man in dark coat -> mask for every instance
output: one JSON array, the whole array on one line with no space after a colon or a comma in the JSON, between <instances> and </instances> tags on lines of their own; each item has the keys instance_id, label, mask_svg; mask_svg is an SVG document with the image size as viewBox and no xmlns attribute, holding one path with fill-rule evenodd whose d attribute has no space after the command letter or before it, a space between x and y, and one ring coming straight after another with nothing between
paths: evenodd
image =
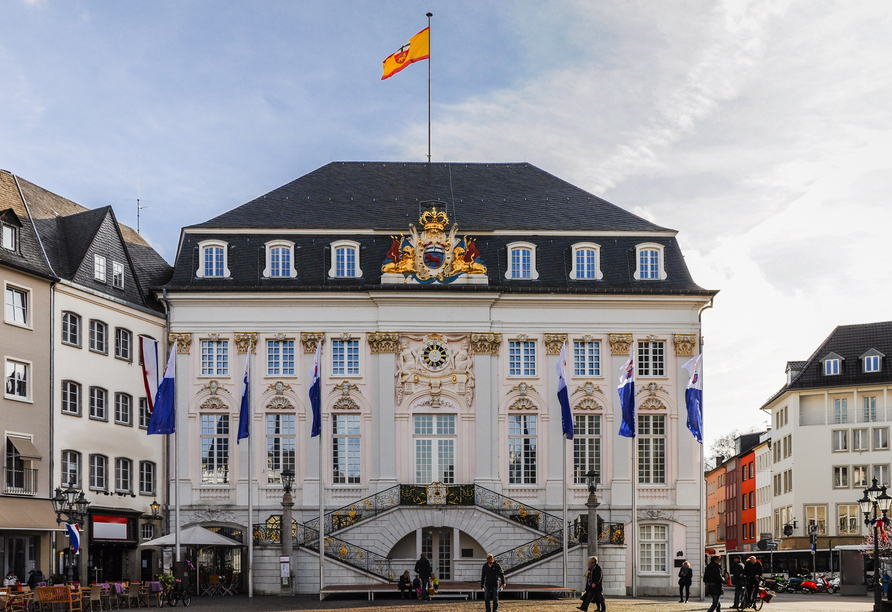
<instances>
[{"instance_id":1,"label":"man in dark coat","mask_svg":"<svg viewBox=\"0 0 892 612\"><path fill-rule=\"evenodd\" d=\"M724 577L720 562L721 557L717 555L713 555L705 570L703 579L707 592L712 598L713 603L707 612L721 612L721 604L720 599L723 592Z\"/></svg>"},{"instance_id":2,"label":"man in dark coat","mask_svg":"<svg viewBox=\"0 0 892 612\"><path fill-rule=\"evenodd\" d=\"M735 592L734 603L731 609L742 609L744 602L744 595L746 587L746 583L744 579L745 568L739 556L735 556L731 568L732 584L735 588Z\"/></svg>"},{"instance_id":3,"label":"man in dark coat","mask_svg":"<svg viewBox=\"0 0 892 612\"><path fill-rule=\"evenodd\" d=\"M500 587L506 584L503 572L501 566L495 562L493 554L488 554L482 569L481 586L484 590L485 608L486 612L498 612L499 598L499 593ZM492 600L492 610L490 603Z\"/></svg>"},{"instance_id":4,"label":"man in dark coat","mask_svg":"<svg viewBox=\"0 0 892 612\"><path fill-rule=\"evenodd\" d=\"M606 605L603 594L603 574L602 569L598 563L597 557L591 556L588 561L588 566L586 576L585 592L582 605L577 608L578 609L587 612L589 604L594 601L596 605L596 612L606 612Z\"/></svg>"},{"instance_id":5,"label":"man in dark coat","mask_svg":"<svg viewBox=\"0 0 892 612\"><path fill-rule=\"evenodd\" d=\"M761 583L761 579L763 570L762 565L755 556L751 556L747 560L745 568L745 576L747 592L744 606L748 607L754 600L757 588Z\"/></svg>"},{"instance_id":6,"label":"man in dark coat","mask_svg":"<svg viewBox=\"0 0 892 612\"><path fill-rule=\"evenodd\" d=\"M414 570L418 575L422 582L421 597L424 600L430 600L430 595L427 589L428 580L429 580L432 573L432 567L430 562L426 557L422 552L419 559L416 563Z\"/></svg>"}]
</instances>

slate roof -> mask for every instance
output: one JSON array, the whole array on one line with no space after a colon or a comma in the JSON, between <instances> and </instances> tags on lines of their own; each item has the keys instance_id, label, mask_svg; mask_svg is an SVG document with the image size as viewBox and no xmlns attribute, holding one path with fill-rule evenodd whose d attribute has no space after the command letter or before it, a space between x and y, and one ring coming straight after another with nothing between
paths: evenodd
<instances>
[{"instance_id":1,"label":"slate roof","mask_svg":"<svg viewBox=\"0 0 892 612\"><path fill-rule=\"evenodd\" d=\"M885 384L892 382L892 367L889 357L882 358L880 372L864 373L860 356L872 348L888 356L892 355L892 321L863 324L837 326L806 362L787 362L803 364L800 373L764 403L763 410L787 391L853 386L858 385ZM839 354L843 358L838 375L824 376L822 368L821 360L830 352Z\"/></svg>"},{"instance_id":2,"label":"slate roof","mask_svg":"<svg viewBox=\"0 0 892 612\"><path fill-rule=\"evenodd\" d=\"M170 290L205 291L357 291L479 291L593 293L691 294L711 296L717 293L699 287L691 277L673 231L651 223L528 164L450 164L334 162L200 225L184 228ZM381 284L381 267L392 242L389 235L408 232L410 222L420 229L419 212L431 198L445 202L450 222L459 224L458 236L473 236L488 271L488 285L443 285ZM199 260L198 243L211 238L228 242L228 263L231 279L196 278ZM264 279L265 243L279 239L294 242L296 279ZM570 280L572 244L591 241L601 245L601 269L605 278L597 281ZM361 279L332 279L327 275L331 265L331 243L345 238L359 243ZM507 245L519 241L535 243L538 280L506 280ZM667 279L634 281L636 245L645 242L663 244ZM549 233L529 236L529 230ZM582 235L560 234L569 231L586 233ZM378 234L366 233L369 229L382 231Z\"/></svg>"},{"instance_id":3,"label":"slate roof","mask_svg":"<svg viewBox=\"0 0 892 612\"><path fill-rule=\"evenodd\" d=\"M50 279L55 279L56 277L41 249L39 239L25 205L19 193L15 178L12 174L4 170L0 170L0 211L12 210L21 224L18 233L19 242L17 251L11 251L0 248L0 265L5 265Z\"/></svg>"},{"instance_id":4,"label":"slate roof","mask_svg":"<svg viewBox=\"0 0 892 612\"><path fill-rule=\"evenodd\" d=\"M89 209L27 181L4 172L0 176L0 199L4 194L3 189L4 181L17 181L27 206L27 227L33 226L43 245L43 251L30 250L26 253L23 241L22 257L35 266L45 266L56 277L75 282L120 300L161 311L161 307L150 290L152 286L166 283L172 275L172 268L132 229L117 222L111 207ZM111 260L126 263L124 290L113 289L109 284L94 282L92 275L94 251L105 255ZM19 203L23 199L16 193ZM0 210L6 207L0 202Z\"/></svg>"},{"instance_id":5,"label":"slate roof","mask_svg":"<svg viewBox=\"0 0 892 612\"><path fill-rule=\"evenodd\" d=\"M671 231L654 224L527 163L430 163L376 162L332 162L262 196L206 222L190 227L222 229L357 229L362 228L404 231L410 222L418 224L420 202L436 200L446 203L450 219L459 223L463 231L517 230L522 229L608 231Z\"/></svg>"}]
</instances>

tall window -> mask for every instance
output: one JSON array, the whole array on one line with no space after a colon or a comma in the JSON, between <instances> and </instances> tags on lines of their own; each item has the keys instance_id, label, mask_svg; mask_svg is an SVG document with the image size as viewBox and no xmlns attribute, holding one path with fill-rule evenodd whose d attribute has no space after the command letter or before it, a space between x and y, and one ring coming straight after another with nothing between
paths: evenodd
<instances>
[{"instance_id":1,"label":"tall window","mask_svg":"<svg viewBox=\"0 0 892 612\"><path fill-rule=\"evenodd\" d=\"M122 458L117 458L115 462L115 487L117 492L121 492L128 493L132 492L132 462L130 459Z\"/></svg>"},{"instance_id":2,"label":"tall window","mask_svg":"<svg viewBox=\"0 0 892 612\"><path fill-rule=\"evenodd\" d=\"M62 343L80 347L80 317L74 313L68 312L64 312L62 315Z\"/></svg>"},{"instance_id":3,"label":"tall window","mask_svg":"<svg viewBox=\"0 0 892 612\"><path fill-rule=\"evenodd\" d=\"M224 340L219 341L201 340L201 374L205 376L228 376L228 341Z\"/></svg>"},{"instance_id":4,"label":"tall window","mask_svg":"<svg viewBox=\"0 0 892 612\"><path fill-rule=\"evenodd\" d=\"M852 429L852 451L868 451L870 446L869 429Z\"/></svg>"},{"instance_id":5,"label":"tall window","mask_svg":"<svg viewBox=\"0 0 892 612\"><path fill-rule=\"evenodd\" d=\"M155 494L155 465L153 462L145 461L140 461L139 468L139 490L140 494L149 495Z\"/></svg>"},{"instance_id":6,"label":"tall window","mask_svg":"<svg viewBox=\"0 0 892 612\"><path fill-rule=\"evenodd\" d=\"M636 374L641 377L661 377L665 375L665 346L664 342L648 342L638 342L638 369Z\"/></svg>"},{"instance_id":7,"label":"tall window","mask_svg":"<svg viewBox=\"0 0 892 612\"><path fill-rule=\"evenodd\" d=\"M123 393L115 393L115 421L117 424L128 425L128 426L132 425L132 398L130 395Z\"/></svg>"},{"instance_id":8,"label":"tall window","mask_svg":"<svg viewBox=\"0 0 892 612\"><path fill-rule=\"evenodd\" d=\"M202 484L225 484L229 482L229 414L201 414L201 450Z\"/></svg>"},{"instance_id":9,"label":"tall window","mask_svg":"<svg viewBox=\"0 0 892 612\"><path fill-rule=\"evenodd\" d=\"M509 376L517 376L532 377L536 376L536 341L509 341Z\"/></svg>"},{"instance_id":10,"label":"tall window","mask_svg":"<svg viewBox=\"0 0 892 612\"><path fill-rule=\"evenodd\" d=\"M118 358L130 361L132 358L132 335L130 331L122 328L116 328L115 333L115 356Z\"/></svg>"},{"instance_id":11,"label":"tall window","mask_svg":"<svg viewBox=\"0 0 892 612\"><path fill-rule=\"evenodd\" d=\"M840 370L840 359L827 359L824 363L824 375L838 375Z\"/></svg>"},{"instance_id":12,"label":"tall window","mask_svg":"<svg viewBox=\"0 0 892 612\"><path fill-rule=\"evenodd\" d=\"M871 355L863 358L863 364L864 372L867 373L877 372L880 371L880 355Z\"/></svg>"},{"instance_id":13,"label":"tall window","mask_svg":"<svg viewBox=\"0 0 892 612\"><path fill-rule=\"evenodd\" d=\"M5 224L0 224L0 230L3 234L0 234L0 246L5 249L13 251L17 250L17 228L13 226Z\"/></svg>"},{"instance_id":14,"label":"tall window","mask_svg":"<svg viewBox=\"0 0 892 612\"><path fill-rule=\"evenodd\" d=\"M890 486L889 469L889 465L887 464L882 465L876 464L873 467L873 478L877 478L878 486Z\"/></svg>"},{"instance_id":15,"label":"tall window","mask_svg":"<svg viewBox=\"0 0 892 612\"><path fill-rule=\"evenodd\" d=\"M207 246L203 248L204 277L224 277L224 248L221 246Z\"/></svg>"},{"instance_id":16,"label":"tall window","mask_svg":"<svg viewBox=\"0 0 892 612\"><path fill-rule=\"evenodd\" d=\"M840 423L848 423L847 408L847 398L836 398L834 401L834 423L840 424Z\"/></svg>"},{"instance_id":17,"label":"tall window","mask_svg":"<svg viewBox=\"0 0 892 612\"><path fill-rule=\"evenodd\" d=\"M332 420L333 428L332 447L333 469L333 484L359 484L361 480L360 462L361 458L360 435L360 414L334 414Z\"/></svg>"},{"instance_id":18,"label":"tall window","mask_svg":"<svg viewBox=\"0 0 892 612\"><path fill-rule=\"evenodd\" d=\"M531 278L532 266L532 249L523 247L517 247L511 250L511 272L512 278L519 279L526 279Z\"/></svg>"},{"instance_id":19,"label":"tall window","mask_svg":"<svg viewBox=\"0 0 892 612\"><path fill-rule=\"evenodd\" d=\"M359 363L359 340L332 340L332 374L336 376L357 376L360 374Z\"/></svg>"},{"instance_id":20,"label":"tall window","mask_svg":"<svg viewBox=\"0 0 892 612\"><path fill-rule=\"evenodd\" d=\"M826 506L822 505L805 506L806 522L806 526L816 526L818 531L818 535L826 535Z\"/></svg>"},{"instance_id":21,"label":"tall window","mask_svg":"<svg viewBox=\"0 0 892 612\"><path fill-rule=\"evenodd\" d=\"M877 427L873 429L873 451L882 450L887 450L889 447L889 429L885 427Z\"/></svg>"},{"instance_id":22,"label":"tall window","mask_svg":"<svg viewBox=\"0 0 892 612\"><path fill-rule=\"evenodd\" d=\"M836 430L831 433L832 439L832 450L835 452L844 452L848 451L848 430Z\"/></svg>"},{"instance_id":23,"label":"tall window","mask_svg":"<svg viewBox=\"0 0 892 612\"><path fill-rule=\"evenodd\" d=\"M112 265L113 275L113 286L120 288L124 288L124 268L123 264L119 262L113 261Z\"/></svg>"},{"instance_id":24,"label":"tall window","mask_svg":"<svg viewBox=\"0 0 892 612\"><path fill-rule=\"evenodd\" d=\"M873 422L877 421L876 400L876 396L866 396L862 397L863 405L862 422Z\"/></svg>"},{"instance_id":25,"label":"tall window","mask_svg":"<svg viewBox=\"0 0 892 612\"><path fill-rule=\"evenodd\" d=\"M865 465L856 465L852 467L852 487L869 487L869 466Z\"/></svg>"},{"instance_id":26,"label":"tall window","mask_svg":"<svg viewBox=\"0 0 892 612\"><path fill-rule=\"evenodd\" d=\"M533 415L509 415L508 422L509 446L508 450L509 472L509 484L537 484L537 417Z\"/></svg>"},{"instance_id":27,"label":"tall window","mask_svg":"<svg viewBox=\"0 0 892 612\"><path fill-rule=\"evenodd\" d=\"M587 484L586 474L591 470L601 473L600 461L601 455L601 424L600 415L587 415L577 414L574 418L574 437L573 441L574 451L574 484Z\"/></svg>"},{"instance_id":28,"label":"tall window","mask_svg":"<svg viewBox=\"0 0 892 612\"><path fill-rule=\"evenodd\" d=\"M359 264L359 245L353 241L336 242L332 245L333 259L329 275L338 278L355 278L361 276Z\"/></svg>"},{"instance_id":29,"label":"tall window","mask_svg":"<svg viewBox=\"0 0 892 612\"><path fill-rule=\"evenodd\" d=\"M664 484L666 480L666 446L665 415L638 415L638 422L638 479L641 484Z\"/></svg>"},{"instance_id":30,"label":"tall window","mask_svg":"<svg viewBox=\"0 0 892 612\"><path fill-rule=\"evenodd\" d=\"M104 283L106 282L107 266L107 262L105 257L100 255L94 255L94 280Z\"/></svg>"},{"instance_id":31,"label":"tall window","mask_svg":"<svg viewBox=\"0 0 892 612\"><path fill-rule=\"evenodd\" d=\"M107 325L101 321L91 320L90 323L90 350L107 355L108 350L107 345Z\"/></svg>"},{"instance_id":32,"label":"tall window","mask_svg":"<svg viewBox=\"0 0 892 612\"><path fill-rule=\"evenodd\" d=\"M81 415L81 385L73 381L62 381L61 390L61 409L63 413L73 415Z\"/></svg>"},{"instance_id":33,"label":"tall window","mask_svg":"<svg viewBox=\"0 0 892 612\"><path fill-rule=\"evenodd\" d=\"M281 483L281 470L288 469L294 471L295 467L295 414L267 414L267 483Z\"/></svg>"},{"instance_id":34,"label":"tall window","mask_svg":"<svg viewBox=\"0 0 892 612\"><path fill-rule=\"evenodd\" d=\"M269 248L269 260L268 277L272 278L291 277L291 259L292 251L290 247L286 246L274 246Z\"/></svg>"},{"instance_id":35,"label":"tall window","mask_svg":"<svg viewBox=\"0 0 892 612\"><path fill-rule=\"evenodd\" d=\"M600 343L597 341L574 341L573 345L574 349L574 376L579 377L595 377L600 376Z\"/></svg>"},{"instance_id":36,"label":"tall window","mask_svg":"<svg viewBox=\"0 0 892 612\"><path fill-rule=\"evenodd\" d=\"M596 280L601 278L599 267L599 246L592 244L582 244L573 246L573 267L571 273L571 277L578 280Z\"/></svg>"},{"instance_id":37,"label":"tall window","mask_svg":"<svg viewBox=\"0 0 892 612\"><path fill-rule=\"evenodd\" d=\"M838 520L838 535L860 535L860 524L862 516L857 505L849 505L837 504Z\"/></svg>"},{"instance_id":38,"label":"tall window","mask_svg":"<svg viewBox=\"0 0 892 612\"><path fill-rule=\"evenodd\" d=\"M90 387L90 418L100 420L108 420L107 407L107 391L101 388L95 387Z\"/></svg>"},{"instance_id":39,"label":"tall window","mask_svg":"<svg viewBox=\"0 0 892 612\"><path fill-rule=\"evenodd\" d=\"M414 416L414 427L416 474L415 480L416 484L428 484L432 482L441 482L445 484L453 484L455 480L455 415L451 414L440 415L423 414Z\"/></svg>"},{"instance_id":40,"label":"tall window","mask_svg":"<svg viewBox=\"0 0 892 612\"><path fill-rule=\"evenodd\" d=\"M5 291L5 322L26 326L30 324L28 308L28 291L7 285Z\"/></svg>"},{"instance_id":41,"label":"tall window","mask_svg":"<svg viewBox=\"0 0 892 612\"><path fill-rule=\"evenodd\" d=\"M140 429L147 429L149 422L151 416L148 409L148 402L146 397L140 397L139 400L139 419L138 424Z\"/></svg>"},{"instance_id":42,"label":"tall window","mask_svg":"<svg viewBox=\"0 0 892 612\"><path fill-rule=\"evenodd\" d=\"M639 525L640 556L640 571L649 573L660 572L664 573L668 571L667 567L668 530L665 525Z\"/></svg>"},{"instance_id":43,"label":"tall window","mask_svg":"<svg viewBox=\"0 0 892 612\"><path fill-rule=\"evenodd\" d=\"M107 490L107 476L108 460L105 456L99 455L90 455L90 490L96 490L103 491Z\"/></svg>"},{"instance_id":44,"label":"tall window","mask_svg":"<svg viewBox=\"0 0 892 612\"><path fill-rule=\"evenodd\" d=\"M267 342L268 352L268 364L267 375L277 375L290 376L294 375L294 340L271 340Z\"/></svg>"},{"instance_id":45,"label":"tall window","mask_svg":"<svg viewBox=\"0 0 892 612\"><path fill-rule=\"evenodd\" d=\"M7 359L5 365L5 390L6 396L14 399L25 400L29 399L29 387L30 379L29 364L23 362Z\"/></svg>"},{"instance_id":46,"label":"tall window","mask_svg":"<svg viewBox=\"0 0 892 612\"><path fill-rule=\"evenodd\" d=\"M61 454L61 487L67 487L80 488L80 453L73 450L63 450Z\"/></svg>"},{"instance_id":47,"label":"tall window","mask_svg":"<svg viewBox=\"0 0 892 612\"><path fill-rule=\"evenodd\" d=\"M848 466L838 466L833 468L834 477L833 484L834 488L849 488L849 470Z\"/></svg>"}]
</instances>

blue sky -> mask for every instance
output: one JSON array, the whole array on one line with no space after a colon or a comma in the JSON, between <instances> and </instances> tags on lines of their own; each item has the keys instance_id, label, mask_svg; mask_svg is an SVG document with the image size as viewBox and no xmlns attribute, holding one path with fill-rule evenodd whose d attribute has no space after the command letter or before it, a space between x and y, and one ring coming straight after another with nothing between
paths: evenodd
<instances>
[{"instance_id":1,"label":"blue sky","mask_svg":"<svg viewBox=\"0 0 892 612\"><path fill-rule=\"evenodd\" d=\"M425 12L433 12L433 159L456 161L528 161L655 222L676 229L696 281L721 291L715 309L704 314L708 440L734 427L762 424L757 407L782 384L785 360L806 358L835 325L890 319L888 234L892 221L892 83L892 3L777 0L430 2L274 2L6 0L0 28L0 166L88 207L113 205L120 220L135 227L138 167L143 233L169 261L173 258L180 227L208 219L333 160L425 160L427 66L422 62L381 83L381 61L427 24Z\"/></svg>"}]
</instances>

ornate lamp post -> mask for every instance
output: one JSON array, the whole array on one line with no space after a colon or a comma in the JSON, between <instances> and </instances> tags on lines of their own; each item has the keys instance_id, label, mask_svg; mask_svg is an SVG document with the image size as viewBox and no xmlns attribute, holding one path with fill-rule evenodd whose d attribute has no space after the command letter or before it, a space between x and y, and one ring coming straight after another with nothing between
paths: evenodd
<instances>
[{"instance_id":1,"label":"ornate lamp post","mask_svg":"<svg viewBox=\"0 0 892 612\"><path fill-rule=\"evenodd\" d=\"M882 589L880 579L880 568L878 519L882 520L884 530L886 518L892 504L892 497L888 496L886 486L879 487L877 479L873 478L871 487L864 490L864 496L858 502L861 511L864 515L865 525L873 525L874 547L874 575L875 579L874 592L874 612L880 612L882 608Z\"/></svg>"},{"instance_id":2,"label":"ornate lamp post","mask_svg":"<svg viewBox=\"0 0 892 612\"><path fill-rule=\"evenodd\" d=\"M66 516L66 522L83 527L90 502L86 500L83 492L73 488L70 484L64 492L61 488L55 488L55 494L51 499L52 504L57 517L57 525L63 522L62 515ZM74 559L69 548L69 561L67 571L67 577L70 584L73 580L73 571Z\"/></svg>"},{"instance_id":3,"label":"ornate lamp post","mask_svg":"<svg viewBox=\"0 0 892 612\"><path fill-rule=\"evenodd\" d=\"M160 517L160 509L161 507L156 500L153 499L153 501L150 505L151 516L153 520L158 520Z\"/></svg>"},{"instance_id":4,"label":"ornate lamp post","mask_svg":"<svg viewBox=\"0 0 892 612\"><path fill-rule=\"evenodd\" d=\"M598 552L598 547L599 533L597 521L597 510L599 503L596 494L596 490L599 483L599 473L593 470L588 470L586 477L589 494L586 504L588 511L588 556L597 556Z\"/></svg>"},{"instance_id":5,"label":"ornate lamp post","mask_svg":"<svg viewBox=\"0 0 892 612\"><path fill-rule=\"evenodd\" d=\"M282 556L289 558L289 573L290 571L290 561L293 549L292 532L292 515L293 499L291 494L295 476L294 470L287 468L281 471L281 478L284 491L282 503L283 510L281 528ZM287 578L283 577L281 595L292 595L292 589L290 574Z\"/></svg>"}]
</instances>

